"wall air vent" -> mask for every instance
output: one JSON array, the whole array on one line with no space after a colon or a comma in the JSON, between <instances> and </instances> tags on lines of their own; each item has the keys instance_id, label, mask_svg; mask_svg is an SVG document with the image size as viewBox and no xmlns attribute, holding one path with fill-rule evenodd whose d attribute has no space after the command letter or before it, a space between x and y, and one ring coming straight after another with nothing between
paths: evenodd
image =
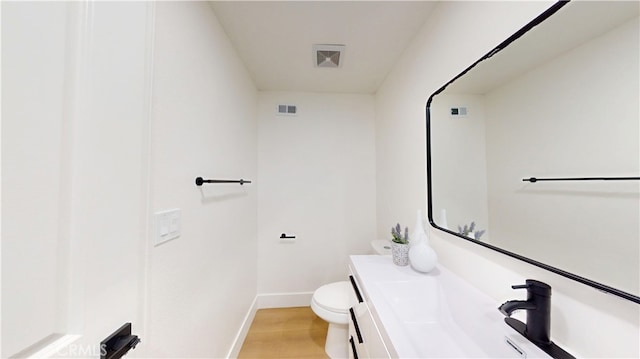
<instances>
[{"instance_id":1,"label":"wall air vent","mask_svg":"<svg viewBox=\"0 0 640 359\"><path fill-rule=\"evenodd\" d=\"M344 56L345 45L325 44L317 44L313 45L314 67L324 67L335 68L340 67L343 60Z\"/></svg>"},{"instance_id":2,"label":"wall air vent","mask_svg":"<svg viewBox=\"0 0 640 359\"><path fill-rule=\"evenodd\" d=\"M467 107L451 107L450 110L450 116L453 117L466 117L467 115Z\"/></svg>"},{"instance_id":3,"label":"wall air vent","mask_svg":"<svg viewBox=\"0 0 640 359\"><path fill-rule=\"evenodd\" d=\"M280 115L287 115L292 116L297 114L297 106L293 105L279 104L277 110L277 114Z\"/></svg>"}]
</instances>

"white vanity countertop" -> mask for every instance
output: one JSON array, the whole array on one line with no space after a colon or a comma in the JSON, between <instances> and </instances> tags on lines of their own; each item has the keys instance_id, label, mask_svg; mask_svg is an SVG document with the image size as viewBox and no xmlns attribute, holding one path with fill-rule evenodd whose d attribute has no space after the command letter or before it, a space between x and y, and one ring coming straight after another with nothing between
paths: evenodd
<instances>
[{"instance_id":1,"label":"white vanity countertop","mask_svg":"<svg viewBox=\"0 0 640 359\"><path fill-rule=\"evenodd\" d=\"M401 267L393 264L391 256L369 255L351 255L350 265L369 306L373 317L393 357L408 358L508 358L523 357L506 342L507 338L530 358L549 358L549 356L508 326L504 321L504 317L497 309L500 304L459 277L440 265L429 273L419 273L409 266Z\"/></svg>"}]
</instances>

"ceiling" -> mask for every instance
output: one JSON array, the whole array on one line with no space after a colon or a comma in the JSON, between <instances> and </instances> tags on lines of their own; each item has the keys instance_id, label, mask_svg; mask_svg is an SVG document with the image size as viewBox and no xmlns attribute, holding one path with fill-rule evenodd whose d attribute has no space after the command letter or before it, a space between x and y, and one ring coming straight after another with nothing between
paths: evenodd
<instances>
[{"instance_id":1,"label":"ceiling","mask_svg":"<svg viewBox=\"0 0 640 359\"><path fill-rule=\"evenodd\" d=\"M424 23L436 2L432 1L210 1L211 5L220 22L252 77L258 89L268 91L297 91L359 93L375 93L403 51ZM315 44L345 44L346 48L342 56L341 66L337 68L319 68L314 66L314 55L311 47Z\"/></svg>"}]
</instances>

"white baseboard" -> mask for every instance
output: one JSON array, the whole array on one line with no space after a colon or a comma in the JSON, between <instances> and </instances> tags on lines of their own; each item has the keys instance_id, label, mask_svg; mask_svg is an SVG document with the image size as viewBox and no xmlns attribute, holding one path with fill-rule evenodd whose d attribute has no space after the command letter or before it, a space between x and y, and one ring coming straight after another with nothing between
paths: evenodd
<instances>
[{"instance_id":1,"label":"white baseboard","mask_svg":"<svg viewBox=\"0 0 640 359\"><path fill-rule=\"evenodd\" d=\"M309 306L314 292L298 292L296 293L282 293L264 294L260 294L256 297L258 306L258 309L273 308L300 307Z\"/></svg>"},{"instance_id":2,"label":"white baseboard","mask_svg":"<svg viewBox=\"0 0 640 359\"><path fill-rule=\"evenodd\" d=\"M237 358L247 335L256 313L258 309L257 302L257 296L253 301L234 340L233 344L228 354L227 353L227 358Z\"/></svg>"},{"instance_id":3,"label":"white baseboard","mask_svg":"<svg viewBox=\"0 0 640 359\"><path fill-rule=\"evenodd\" d=\"M256 313L258 309L295 307L310 306L310 302L313 294L313 292L301 292L299 293L287 293L261 294L257 295L245 317L241 326L235 338L232 346L226 358L237 358L244 342Z\"/></svg>"},{"instance_id":4,"label":"white baseboard","mask_svg":"<svg viewBox=\"0 0 640 359\"><path fill-rule=\"evenodd\" d=\"M69 352L74 352L78 349L88 350L93 354L95 353L100 354L100 348L79 347L71 348L72 344L82 337L81 335L67 334L53 334L30 347L16 354L11 356L11 358L41 358L66 357ZM83 350L82 353L86 353Z\"/></svg>"}]
</instances>

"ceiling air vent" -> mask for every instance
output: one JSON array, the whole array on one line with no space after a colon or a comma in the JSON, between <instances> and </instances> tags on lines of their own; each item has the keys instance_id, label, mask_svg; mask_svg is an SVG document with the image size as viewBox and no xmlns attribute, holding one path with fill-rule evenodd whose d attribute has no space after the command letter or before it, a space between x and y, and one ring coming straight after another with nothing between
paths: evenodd
<instances>
[{"instance_id":1,"label":"ceiling air vent","mask_svg":"<svg viewBox=\"0 0 640 359\"><path fill-rule=\"evenodd\" d=\"M340 67L342 62L344 53L345 45L316 44L313 47L314 65L317 67L326 67L335 68Z\"/></svg>"}]
</instances>

